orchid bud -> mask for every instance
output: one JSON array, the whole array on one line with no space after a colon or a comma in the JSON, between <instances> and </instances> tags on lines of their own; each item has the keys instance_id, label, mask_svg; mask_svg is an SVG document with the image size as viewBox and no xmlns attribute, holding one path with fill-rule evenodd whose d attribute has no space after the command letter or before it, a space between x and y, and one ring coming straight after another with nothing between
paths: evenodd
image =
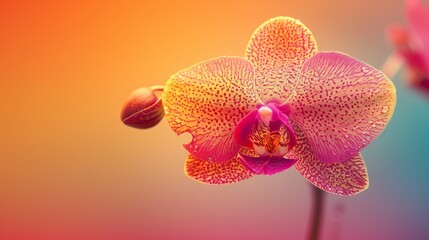
<instances>
[{"instance_id":1,"label":"orchid bud","mask_svg":"<svg viewBox=\"0 0 429 240\"><path fill-rule=\"evenodd\" d=\"M140 88L133 91L129 96L122 109L121 115L121 119L124 124L128 126L140 129L147 129L155 126L163 119L164 113L161 97L158 97L154 92L158 90L162 90L162 88L150 87L152 88Z\"/></svg>"}]
</instances>

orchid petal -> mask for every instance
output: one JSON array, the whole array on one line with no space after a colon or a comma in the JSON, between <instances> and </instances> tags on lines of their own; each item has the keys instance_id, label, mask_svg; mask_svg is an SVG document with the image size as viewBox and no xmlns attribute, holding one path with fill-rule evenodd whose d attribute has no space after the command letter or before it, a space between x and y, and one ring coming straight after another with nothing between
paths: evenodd
<instances>
[{"instance_id":1,"label":"orchid petal","mask_svg":"<svg viewBox=\"0 0 429 240\"><path fill-rule=\"evenodd\" d=\"M278 173L287 169L294 165L296 161L296 159L288 159L281 156L268 156L252 157L244 155L242 155L242 160L244 165L250 170L256 174L272 175Z\"/></svg>"},{"instance_id":2,"label":"orchid petal","mask_svg":"<svg viewBox=\"0 0 429 240\"><path fill-rule=\"evenodd\" d=\"M265 102L275 99L283 102L287 100L292 93L291 91L296 84L299 78L299 71L305 60L306 60L317 52L317 44L310 30L298 20L288 17L277 17L269 20L261 25L253 34L248 44L245 55L253 64L255 68L255 75L256 85L261 99Z\"/></svg>"},{"instance_id":3,"label":"orchid petal","mask_svg":"<svg viewBox=\"0 0 429 240\"><path fill-rule=\"evenodd\" d=\"M348 160L338 163L326 163L319 160L312 152L311 147L307 141L305 134L295 126L294 128L298 138L298 143L294 149L287 155L299 158L294 166L307 180L317 187L328 192L340 195L354 195L367 189L369 185L368 175L364 161L361 154L359 153Z\"/></svg>"},{"instance_id":4,"label":"orchid petal","mask_svg":"<svg viewBox=\"0 0 429 240\"><path fill-rule=\"evenodd\" d=\"M224 162L234 157L237 153L240 147L235 141L233 136L235 126L247 113L254 109L258 101L254 88L253 77L254 72L252 64L245 59L237 57L222 57L203 62L173 75L166 84L162 97L165 109L166 117L172 129L178 134L189 132L193 137L192 142L183 146L191 153L200 159L216 162Z\"/></svg>"},{"instance_id":5,"label":"orchid petal","mask_svg":"<svg viewBox=\"0 0 429 240\"><path fill-rule=\"evenodd\" d=\"M320 52L305 62L303 68L300 83L296 90L297 94L291 99L289 104L291 109L289 118L299 126L305 133L312 150L317 159L327 163L340 162L350 159L356 155L382 132L392 116L396 102L396 94L394 85L384 74L368 65L342 53L332 52Z\"/></svg>"},{"instance_id":6,"label":"orchid petal","mask_svg":"<svg viewBox=\"0 0 429 240\"><path fill-rule=\"evenodd\" d=\"M295 164L295 168L310 182L317 187L328 192L340 195L348 195L348 196L357 194L367 189L369 185L368 176L364 160L361 154L355 156L348 160L338 163L332 163L330 164L319 161L311 152L306 158L299 161Z\"/></svg>"},{"instance_id":7,"label":"orchid petal","mask_svg":"<svg viewBox=\"0 0 429 240\"><path fill-rule=\"evenodd\" d=\"M245 167L241 161L238 156L235 157L229 161L222 163L216 163L203 160L199 159L192 155L189 155L186 161L185 166L185 171L186 175L197 181L204 183L211 184L224 184L233 183L247 179L254 175L254 174Z\"/></svg>"}]
</instances>

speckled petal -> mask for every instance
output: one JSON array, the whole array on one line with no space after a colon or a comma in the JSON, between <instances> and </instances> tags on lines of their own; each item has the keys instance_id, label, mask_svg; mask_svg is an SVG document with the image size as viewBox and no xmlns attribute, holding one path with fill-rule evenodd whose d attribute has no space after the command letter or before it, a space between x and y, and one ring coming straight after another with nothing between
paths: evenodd
<instances>
[{"instance_id":1,"label":"speckled petal","mask_svg":"<svg viewBox=\"0 0 429 240\"><path fill-rule=\"evenodd\" d=\"M368 177L365 164L361 154L359 154L349 160L339 163L332 163L330 164L319 161L311 152L306 159L299 161L295 164L295 168L310 182L317 187L321 189L334 194L351 196L359 193L367 189L369 185Z\"/></svg>"},{"instance_id":2,"label":"speckled petal","mask_svg":"<svg viewBox=\"0 0 429 240\"><path fill-rule=\"evenodd\" d=\"M200 159L216 162L224 162L234 157L239 150L239 146L235 141L233 135L235 127L240 120L249 112L256 107L258 100L255 92L253 79L254 71L252 64L244 58L232 57L222 57L197 64L172 76L166 84L162 97L164 105L165 114L171 128L178 134L189 132L193 137L192 142L183 146L191 153Z\"/></svg>"},{"instance_id":3,"label":"speckled petal","mask_svg":"<svg viewBox=\"0 0 429 240\"><path fill-rule=\"evenodd\" d=\"M305 134L295 126L295 131L297 134L299 144L287 155L299 158L298 159L294 166L306 179L317 187L322 189L328 192L340 195L354 195L367 189L369 185L368 175L364 161L360 153L348 160L338 163L333 163L329 164L318 160L312 152L311 148L306 139Z\"/></svg>"},{"instance_id":4,"label":"speckled petal","mask_svg":"<svg viewBox=\"0 0 429 240\"><path fill-rule=\"evenodd\" d=\"M298 20L288 17L277 17L269 20L261 25L253 34L248 44L245 55L253 64L255 68L255 75L256 83L261 99L265 102L274 99L284 102L290 97L291 91L298 81L300 69L305 60L306 60L317 52L317 44L310 30Z\"/></svg>"},{"instance_id":5,"label":"speckled petal","mask_svg":"<svg viewBox=\"0 0 429 240\"><path fill-rule=\"evenodd\" d=\"M423 70L427 74L429 74L429 32L428 28L429 24L429 6L424 4L421 0L408 0L406 6L406 13L410 26L411 33L413 37L415 47L416 52L423 58L424 66L419 70Z\"/></svg>"},{"instance_id":6,"label":"speckled petal","mask_svg":"<svg viewBox=\"0 0 429 240\"><path fill-rule=\"evenodd\" d=\"M197 181L204 183L211 184L224 184L233 183L247 179L254 175L254 174L245 167L240 160L238 156L235 157L229 161L222 163L214 163L199 159L192 155L189 155L186 161L185 166L185 171L186 175Z\"/></svg>"},{"instance_id":7,"label":"speckled petal","mask_svg":"<svg viewBox=\"0 0 429 240\"><path fill-rule=\"evenodd\" d=\"M298 125L305 133L316 157L324 162L329 163L346 161L356 155L382 132L392 116L396 102L396 91L392 82L381 72L368 65L342 53L332 52L323 52L315 55L304 64L300 83L296 90L297 94L290 101L291 112L289 118Z\"/></svg>"}]
</instances>

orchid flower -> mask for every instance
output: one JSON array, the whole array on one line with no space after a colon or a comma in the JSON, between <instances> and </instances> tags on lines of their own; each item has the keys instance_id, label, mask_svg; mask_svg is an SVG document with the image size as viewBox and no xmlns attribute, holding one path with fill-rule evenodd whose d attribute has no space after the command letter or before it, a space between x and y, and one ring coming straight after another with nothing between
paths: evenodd
<instances>
[{"instance_id":1,"label":"orchid flower","mask_svg":"<svg viewBox=\"0 0 429 240\"><path fill-rule=\"evenodd\" d=\"M354 195L368 188L368 176L364 160L360 151L378 136L384 130L392 115L396 104L396 91L394 85L383 73L364 63L340 52L318 52L316 41L310 30L298 20L288 17L276 17L262 24L250 38L244 57L221 57L205 61L174 74L167 82L162 97L166 117L170 126L177 134L188 133L192 134L192 141L184 146L189 153L185 165L185 171L188 176L200 182L211 184L222 184L238 182L256 175L272 175L283 171L293 166L309 181L317 187L331 193L342 195Z\"/></svg>"},{"instance_id":2,"label":"orchid flower","mask_svg":"<svg viewBox=\"0 0 429 240\"><path fill-rule=\"evenodd\" d=\"M408 0L406 3L406 16L409 23L409 29L399 26L392 26L389 30L389 38L395 47L397 52L407 65L408 69L407 82L410 86L423 91L429 94L429 13L429 8L425 7L421 0Z\"/></svg>"}]
</instances>

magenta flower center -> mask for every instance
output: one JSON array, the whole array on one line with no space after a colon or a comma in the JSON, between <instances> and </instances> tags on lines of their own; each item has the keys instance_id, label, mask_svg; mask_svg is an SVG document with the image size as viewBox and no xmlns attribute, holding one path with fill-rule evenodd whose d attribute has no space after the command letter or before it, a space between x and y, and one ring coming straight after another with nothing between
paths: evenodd
<instances>
[{"instance_id":1,"label":"magenta flower center","mask_svg":"<svg viewBox=\"0 0 429 240\"><path fill-rule=\"evenodd\" d=\"M258 106L258 109L256 109L251 112L238 123L235 133L236 141L241 145L251 149L260 156L269 157L281 157L288 153L296 144L296 137L291 124L287 115L287 111L282 112L279 108L279 104L275 103L270 103Z\"/></svg>"}]
</instances>

